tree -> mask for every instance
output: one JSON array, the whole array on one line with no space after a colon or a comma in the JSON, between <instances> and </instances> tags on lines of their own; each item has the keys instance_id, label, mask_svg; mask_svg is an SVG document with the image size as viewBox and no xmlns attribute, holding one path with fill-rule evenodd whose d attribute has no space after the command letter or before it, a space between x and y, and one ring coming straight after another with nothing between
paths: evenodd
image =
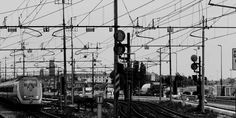
<instances>
[{"instance_id":1,"label":"tree","mask_svg":"<svg viewBox=\"0 0 236 118\"><path fill-rule=\"evenodd\" d=\"M127 80L133 80L132 83L132 89L133 91L140 87L141 87L146 83L150 82L151 77L147 77L146 72L146 68L145 64L141 63L140 64L139 66L139 61L135 61L133 65L133 68L124 68L124 72L120 74L120 86L121 90L124 90L125 97L127 93L125 92L129 91L127 89ZM110 78L112 79L112 83L114 84L114 69L110 74Z\"/></svg>"}]
</instances>

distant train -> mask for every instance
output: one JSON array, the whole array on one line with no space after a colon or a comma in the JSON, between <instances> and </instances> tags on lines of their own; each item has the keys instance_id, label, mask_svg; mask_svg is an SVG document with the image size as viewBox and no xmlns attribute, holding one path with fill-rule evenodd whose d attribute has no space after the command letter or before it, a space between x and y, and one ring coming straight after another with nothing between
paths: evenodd
<instances>
[{"instance_id":1,"label":"distant train","mask_svg":"<svg viewBox=\"0 0 236 118\"><path fill-rule=\"evenodd\" d=\"M137 95L141 95L150 96L159 95L160 93L159 94L160 83L158 82L150 82L152 83L147 83L142 86L140 90L136 90L134 94ZM162 88L163 90L163 87Z\"/></svg>"},{"instance_id":2,"label":"distant train","mask_svg":"<svg viewBox=\"0 0 236 118\"><path fill-rule=\"evenodd\" d=\"M31 105L41 105L42 101L42 84L37 77L28 77L24 76L26 77L20 77L15 80L5 82L1 83L0 84L0 98L1 98L16 104Z\"/></svg>"}]
</instances>

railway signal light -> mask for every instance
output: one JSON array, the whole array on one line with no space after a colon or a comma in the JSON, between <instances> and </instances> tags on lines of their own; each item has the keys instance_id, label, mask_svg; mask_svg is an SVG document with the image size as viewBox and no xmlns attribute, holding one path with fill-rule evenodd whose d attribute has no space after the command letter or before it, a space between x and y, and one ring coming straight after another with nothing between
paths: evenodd
<instances>
[{"instance_id":1,"label":"railway signal light","mask_svg":"<svg viewBox=\"0 0 236 118\"><path fill-rule=\"evenodd\" d=\"M125 52L125 48L127 45L126 44L122 44L122 40L123 42L125 38L125 34L124 31L120 30L118 30L114 33L114 37L116 41L116 47L115 45L114 50L117 55L121 55Z\"/></svg>"},{"instance_id":2,"label":"railway signal light","mask_svg":"<svg viewBox=\"0 0 236 118\"><path fill-rule=\"evenodd\" d=\"M197 55L193 55L192 54L191 59L193 62L191 65L191 69L195 71L193 72L195 72L199 65L199 63L196 63L197 59Z\"/></svg>"}]
</instances>

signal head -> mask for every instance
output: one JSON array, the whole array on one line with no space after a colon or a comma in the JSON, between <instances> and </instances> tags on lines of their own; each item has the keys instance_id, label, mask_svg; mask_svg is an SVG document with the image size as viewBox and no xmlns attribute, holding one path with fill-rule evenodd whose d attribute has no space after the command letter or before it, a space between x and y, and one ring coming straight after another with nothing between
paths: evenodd
<instances>
[{"instance_id":1,"label":"signal head","mask_svg":"<svg viewBox=\"0 0 236 118\"><path fill-rule=\"evenodd\" d=\"M192 55L191 58L192 61L195 62L197 61L197 55Z\"/></svg>"}]
</instances>

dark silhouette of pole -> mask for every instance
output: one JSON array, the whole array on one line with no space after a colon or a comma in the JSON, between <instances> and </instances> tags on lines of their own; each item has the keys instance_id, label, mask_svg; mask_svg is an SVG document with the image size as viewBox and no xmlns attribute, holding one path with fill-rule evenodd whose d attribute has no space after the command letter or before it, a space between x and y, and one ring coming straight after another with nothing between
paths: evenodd
<instances>
[{"instance_id":1,"label":"dark silhouette of pole","mask_svg":"<svg viewBox=\"0 0 236 118\"><path fill-rule=\"evenodd\" d=\"M92 53L92 97L94 97L94 83L95 85L94 80L94 53Z\"/></svg>"},{"instance_id":2,"label":"dark silhouette of pole","mask_svg":"<svg viewBox=\"0 0 236 118\"><path fill-rule=\"evenodd\" d=\"M116 93L116 86L115 82L116 83L117 68L118 58L118 54L117 56L115 50L114 53L114 77L113 79L115 80L114 85L114 112L115 118L119 117L118 116L118 97ZM116 0L114 0L114 32L115 34L118 30L118 1ZM117 44L117 40L115 37L114 42L114 46L115 48Z\"/></svg>"},{"instance_id":3,"label":"dark silhouette of pole","mask_svg":"<svg viewBox=\"0 0 236 118\"><path fill-rule=\"evenodd\" d=\"M7 69L6 65L7 67L6 60L6 56L5 59L5 82L6 80L6 74L7 73L6 70L7 72L6 67Z\"/></svg>"},{"instance_id":4,"label":"dark silhouette of pole","mask_svg":"<svg viewBox=\"0 0 236 118\"><path fill-rule=\"evenodd\" d=\"M221 77L220 81L221 91L221 96L223 96L223 82L222 78L223 80L222 75L222 45L218 45L221 49L221 57L220 55L221 61Z\"/></svg>"},{"instance_id":5,"label":"dark silhouette of pole","mask_svg":"<svg viewBox=\"0 0 236 118\"><path fill-rule=\"evenodd\" d=\"M1 70L2 72L1 67L1 61L0 63L0 80L2 77L2 73Z\"/></svg>"},{"instance_id":6,"label":"dark silhouette of pole","mask_svg":"<svg viewBox=\"0 0 236 118\"><path fill-rule=\"evenodd\" d=\"M64 75L65 83L64 84L66 85L62 86L66 88L63 90L65 90L64 94L65 92L64 96L65 104L64 104L66 107L67 103L67 94L66 90L67 86L67 80L66 82L67 78L67 69L66 65L67 67L66 60L66 40L65 25L66 25L65 22L65 7L64 9L65 0L62 0L63 14L63 49L64 53L63 51L64 55Z\"/></svg>"},{"instance_id":7,"label":"dark silhouette of pole","mask_svg":"<svg viewBox=\"0 0 236 118\"><path fill-rule=\"evenodd\" d=\"M205 96L205 90L204 86L205 82L205 20L203 15L202 24L202 74L201 89L201 106L200 104L201 112L203 112L204 114L205 110L204 108L205 102L204 104Z\"/></svg>"},{"instance_id":8,"label":"dark silhouette of pole","mask_svg":"<svg viewBox=\"0 0 236 118\"><path fill-rule=\"evenodd\" d=\"M160 92L159 99L161 102L162 92L162 79L161 75L162 77L161 66L161 57L162 59L161 55L162 51L161 53L161 47L160 50L160 57L159 55L160 59L160 63L159 61L160 65L159 66L160 80Z\"/></svg>"},{"instance_id":9,"label":"dark silhouette of pole","mask_svg":"<svg viewBox=\"0 0 236 118\"><path fill-rule=\"evenodd\" d=\"M131 112L132 112L131 108L132 96L132 86L131 88L132 84L133 80L132 82L132 76L129 76L133 73L129 70L131 69L130 57L131 53L130 40L130 33L127 33L127 63L128 71L127 69L128 73L127 71L128 75L127 83L128 87L128 98L129 102L128 100L129 117L131 117Z\"/></svg>"},{"instance_id":10,"label":"dark silhouette of pole","mask_svg":"<svg viewBox=\"0 0 236 118\"><path fill-rule=\"evenodd\" d=\"M172 101L172 71L171 58L171 32L174 30L170 27L168 28L167 29L167 30L169 34L169 62L170 60L169 64L170 78L170 101Z\"/></svg>"},{"instance_id":11,"label":"dark silhouette of pole","mask_svg":"<svg viewBox=\"0 0 236 118\"><path fill-rule=\"evenodd\" d=\"M15 72L16 69L15 62L16 64L15 59L15 49L14 51L14 80L16 78L15 76L16 74L16 70Z\"/></svg>"},{"instance_id":12,"label":"dark silhouette of pole","mask_svg":"<svg viewBox=\"0 0 236 118\"><path fill-rule=\"evenodd\" d=\"M71 27L71 68L72 73L71 78L71 99L73 105L74 103L74 62L73 47L73 27ZM72 16L71 19L71 26L73 25L72 22Z\"/></svg>"}]
</instances>

